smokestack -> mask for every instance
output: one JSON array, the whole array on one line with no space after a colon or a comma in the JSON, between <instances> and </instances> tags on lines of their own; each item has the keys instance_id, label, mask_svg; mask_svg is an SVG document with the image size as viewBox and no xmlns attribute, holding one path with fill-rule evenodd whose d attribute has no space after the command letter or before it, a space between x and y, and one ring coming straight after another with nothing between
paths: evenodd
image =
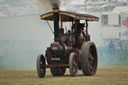
<instances>
[{"instance_id":1,"label":"smokestack","mask_svg":"<svg viewBox=\"0 0 128 85\"><path fill-rule=\"evenodd\" d=\"M54 23L54 34L55 32L54 37L55 39L53 40L58 41L59 39L58 40L59 36L59 8L57 4L53 4L53 13L54 17L53 15Z\"/></svg>"}]
</instances>

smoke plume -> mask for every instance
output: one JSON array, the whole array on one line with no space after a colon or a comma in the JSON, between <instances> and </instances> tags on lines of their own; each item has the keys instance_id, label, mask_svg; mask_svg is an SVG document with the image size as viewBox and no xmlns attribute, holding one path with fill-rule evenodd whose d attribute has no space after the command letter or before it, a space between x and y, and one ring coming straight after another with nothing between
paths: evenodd
<instances>
[{"instance_id":1,"label":"smoke plume","mask_svg":"<svg viewBox=\"0 0 128 85\"><path fill-rule=\"evenodd\" d=\"M37 0L37 4L40 10L44 12L44 11L51 10L52 10L53 6L55 6L55 5L59 7L60 7L60 0Z\"/></svg>"}]
</instances>

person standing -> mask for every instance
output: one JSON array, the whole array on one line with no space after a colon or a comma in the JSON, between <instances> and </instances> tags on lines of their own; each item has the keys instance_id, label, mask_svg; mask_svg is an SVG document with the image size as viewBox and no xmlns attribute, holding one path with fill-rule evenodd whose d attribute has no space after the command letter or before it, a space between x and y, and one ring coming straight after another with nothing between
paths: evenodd
<instances>
[{"instance_id":1,"label":"person standing","mask_svg":"<svg viewBox=\"0 0 128 85\"><path fill-rule=\"evenodd\" d=\"M114 55L116 50L114 42L114 40L113 41L112 39L108 45L108 49L111 55Z\"/></svg>"}]
</instances>

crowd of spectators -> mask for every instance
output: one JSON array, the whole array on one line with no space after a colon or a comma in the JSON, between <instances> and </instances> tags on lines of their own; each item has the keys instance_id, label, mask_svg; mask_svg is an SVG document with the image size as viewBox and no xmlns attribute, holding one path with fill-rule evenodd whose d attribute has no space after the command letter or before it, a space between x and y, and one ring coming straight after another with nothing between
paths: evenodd
<instances>
[{"instance_id":1,"label":"crowd of spectators","mask_svg":"<svg viewBox=\"0 0 128 85\"><path fill-rule=\"evenodd\" d=\"M105 42L103 46L98 47L98 52L99 56L100 60L99 58L100 62L105 62L103 61L110 62L114 63L112 62L116 63L114 62L119 63L126 63L128 60L128 42L127 41L123 41L109 40L110 41L105 41Z\"/></svg>"}]
</instances>

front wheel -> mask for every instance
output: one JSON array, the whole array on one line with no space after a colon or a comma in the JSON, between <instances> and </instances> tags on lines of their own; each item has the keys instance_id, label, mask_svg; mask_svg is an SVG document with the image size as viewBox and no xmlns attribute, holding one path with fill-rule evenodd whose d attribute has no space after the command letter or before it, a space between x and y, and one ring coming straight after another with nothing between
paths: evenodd
<instances>
[{"instance_id":1,"label":"front wheel","mask_svg":"<svg viewBox=\"0 0 128 85\"><path fill-rule=\"evenodd\" d=\"M71 76L76 76L78 71L78 66L76 60L76 53L71 53L69 59L69 68Z\"/></svg>"},{"instance_id":2,"label":"front wheel","mask_svg":"<svg viewBox=\"0 0 128 85\"><path fill-rule=\"evenodd\" d=\"M39 78L41 78L45 77L46 72L46 68L45 65L46 65L44 56L43 55L39 55L37 59L37 71Z\"/></svg>"},{"instance_id":3,"label":"front wheel","mask_svg":"<svg viewBox=\"0 0 128 85\"><path fill-rule=\"evenodd\" d=\"M84 42L81 49L82 51L82 57L83 55L82 60L82 66L81 67L84 75L89 76L95 75L97 70L97 63L98 59L96 58L98 58L97 51L95 44L92 42Z\"/></svg>"}]
</instances>

